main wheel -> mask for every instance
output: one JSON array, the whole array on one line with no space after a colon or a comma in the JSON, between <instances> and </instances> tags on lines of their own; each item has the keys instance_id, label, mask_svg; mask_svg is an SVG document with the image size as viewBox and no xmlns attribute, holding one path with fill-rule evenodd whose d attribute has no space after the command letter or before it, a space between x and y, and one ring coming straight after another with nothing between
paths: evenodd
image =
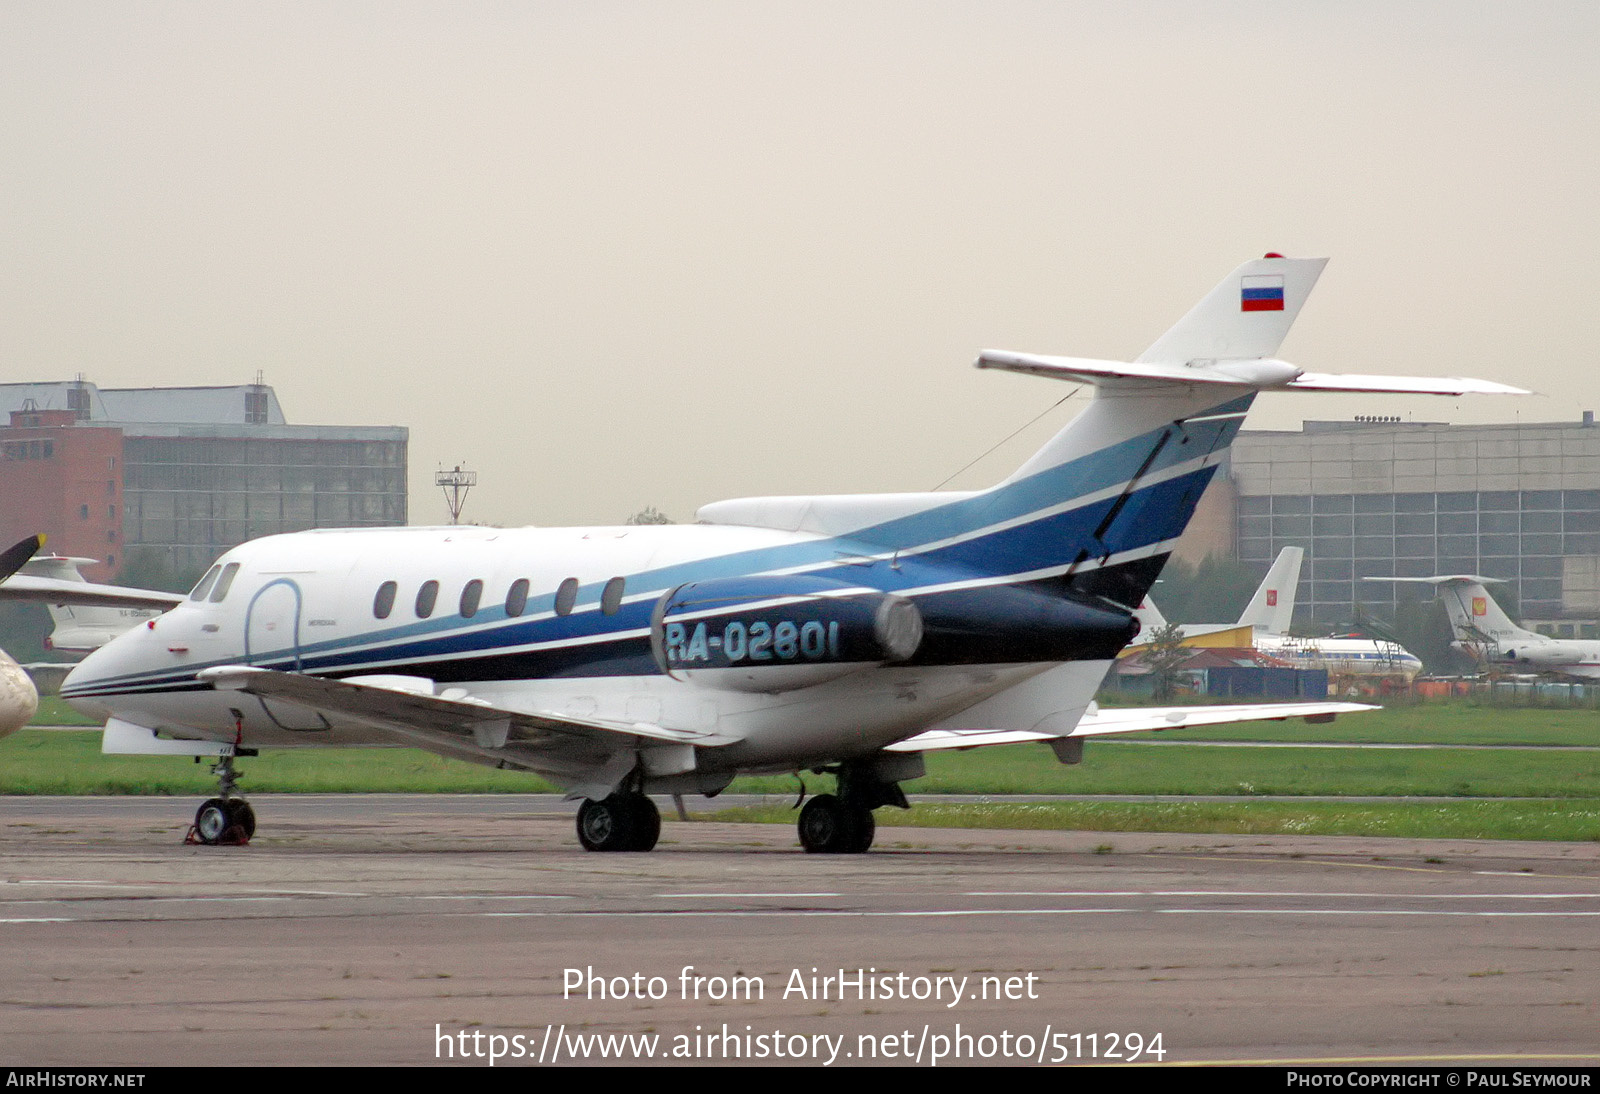
<instances>
[{"instance_id":1,"label":"main wheel","mask_svg":"<svg viewBox=\"0 0 1600 1094\"><path fill-rule=\"evenodd\" d=\"M659 833L659 814L653 803L642 795L630 794L613 794L602 800L586 799L577 814L577 831L581 844L589 851L621 851L648 850L653 846Z\"/></svg>"},{"instance_id":2,"label":"main wheel","mask_svg":"<svg viewBox=\"0 0 1600 1094\"><path fill-rule=\"evenodd\" d=\"M212 845L219 843L232 824L229 809L229 803L223 799L213 798L204 802L197 811L194 821L195 833L202 844Z\"/></svg>"},{"instance_id":3,"label":"main wheel","mask_svg":"<svg viewBox=\"0 0 1600 1094\"><path fill-rule=\"evenodd\" d=\"M802 810L798 823L799 838L808 853L849 853L864 849L856 846L859 839L859 813L834 795L824 794L812 798Z\"/></svg>"},{"instance_id":4,"label":"main wheel","mask_svg":"<svg viewBox=\"0 0 1600 1094\"><path fill-rule=\"evenodd\" d=\"M851 846L846 849L848 853L864 853L870 849L875 837L875 820L873 812L869 809L862 807L855 807L855 837Z\"/></svg>"},{"instance_id":5,"label":"main wheel","mask_svg":"<svg viewBox=\"0 0 1600 1094\"><path fill-rule=\"evenodd\" d=\"M659 838L661 827L661 817L657 807L651 798L642 793L630 796L634 825L633 844L630 850L645 852L652 850Z\"/></svg>"}]
</instances>

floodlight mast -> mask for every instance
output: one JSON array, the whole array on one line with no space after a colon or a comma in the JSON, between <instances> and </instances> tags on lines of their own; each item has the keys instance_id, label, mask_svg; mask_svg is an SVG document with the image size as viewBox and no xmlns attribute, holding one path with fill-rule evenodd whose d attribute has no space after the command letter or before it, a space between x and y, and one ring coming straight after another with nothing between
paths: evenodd
<instances>
[{"instance_id":1,"label":"floodlight mast","mask_svg":"<svg viewBox=\"0 0 1600 1094\"><path fill-rule=\"evenodd\" d=\"M436 472L435 483L443 490L450 515L450 525L457 525L470 488L476 484L477 476L475 472L466 471L458 464L453 470Z\"/></svg>"}]
</instances>

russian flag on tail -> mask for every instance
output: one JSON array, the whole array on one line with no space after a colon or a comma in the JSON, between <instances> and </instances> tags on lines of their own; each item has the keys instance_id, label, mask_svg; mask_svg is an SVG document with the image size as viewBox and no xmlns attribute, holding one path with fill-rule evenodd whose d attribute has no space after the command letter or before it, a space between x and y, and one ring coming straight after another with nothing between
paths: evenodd
<instances>
[{"instance_id":1,"label":"russian flag on tail","mask_svg":"<svg viewBox=\"0 0 1600 1094\"><path fill-rule=\"evenodd\" d=\"M1252 275L1241 277L1241 311L1247 312L1260 311L1284 311L1284 277L1280 275Z\"/></svg>"}]
</instances>

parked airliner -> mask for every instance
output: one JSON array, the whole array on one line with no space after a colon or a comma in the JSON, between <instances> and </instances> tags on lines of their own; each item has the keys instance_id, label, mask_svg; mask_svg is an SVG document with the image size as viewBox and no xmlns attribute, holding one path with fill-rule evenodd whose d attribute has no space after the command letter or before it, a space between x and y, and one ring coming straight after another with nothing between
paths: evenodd
<instances>
[{"instance_id":1,"label":"parked airliner","mask_svg":"<svg viewBox=\"0 0 1600 1094\"><path fill-rule=\"evenodd\" d=\"M1572 676L1600 678L1600 641L1551 638L1514 624L1484 586L1500 580L1474 575L1440 575L1416 578L1371 578L1367 580L1434 584L1450 618L1454 646L1478 662L1491 665L1515 666L1534 672L1556 672Z\"/></svg>"},{"instance_id":2,"label":"parked airliner","mask_svg":"<svg viewBox=\"0 0 1600 1094\"><path fill-rule=\"evenodd\" d=\"M419 528L304 532L252 541L225 553L178 608L92 652L61 689L78 708L106 717L106 750L216 756L221 791L196 813L198 836L212 842L254 829L254 813L238 794L233 759L264 747L406 745L502 767L537 771L581 800L577 835L589 850L650 850L661 822L648 793L719 793L738 773L817 771L837 776L837 793L812 797L798 818L802 844L813 852L861 852L872 844L875 807L906 804L900 783L923 774L923 751L1023 740L1048 741L1063 761L1076 763L1087 735L1256 717L1327 716L1356 706L1325 703L1214 710L1093 711L1092 698L1110 664L1138 629L1132 613L1156 577L1259 391L1517 392L1485 381L1311 374L1273 357L1326 262L1273 255L1241 265L1133 363L985 350L977 366L1094 386L1089 406L998 486L974 492L750 498L705 505L695 525L557 529Z\"/></svg>"},{"instance_id":3,"label":"parked airliner","mask_svg":"<svg viewBox=\"0 0 1600 1094\"><path fill-rule=\"evenodd\" d=\"M1332 677L1345 676L1399 678L1408 683L1424 668L1421 661L1398 643L1377 639L1346 637L1307 638L1290 634L1304 549L1293 546L1283 547L1236 624L1183 624L1182 633L1187 638L1251 627L1250 641L1254 649L1303 669L1324 670ZM1143 627L1142 636L1147 639L1154 630L1166 625L1166 620L1147 597L1136 613Z\"/></svg>"}]
</instances>

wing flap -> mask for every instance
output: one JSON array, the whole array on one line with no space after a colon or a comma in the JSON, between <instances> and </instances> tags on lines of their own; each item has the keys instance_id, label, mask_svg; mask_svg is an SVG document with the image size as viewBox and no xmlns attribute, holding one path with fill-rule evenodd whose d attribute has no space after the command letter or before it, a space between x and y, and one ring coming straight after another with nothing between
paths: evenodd
<instances>
[{"instance_id":1,"label":"wing flap","mask_svg":"<svg viewBox=\"0 0 1600 1094\"><path fill-rule=\"evenodd\" d=\"M889 746L886 751L921 752L982 747L1004 744L1048 741L1123 733L1172 729L1255 721L1280 721L1298 717L1316 721L1330 720L1338 714L1380 709L1372 705L1344 702L1310 702L1304 703L1252 704L1177 707L1094 709L1084 715L1070 733L1059 734L1029 730L931 730Z\"/></svg>"},{"instance_id":2,"label":"wing flap","mask_svg":"<svg viewBox=\"0 0 1600 1094\"><path fill-rule=\"evenodd\" d=\"M720 747L736 743L741 737L715 732L680 729L649 723L599 719L549 712L508 710L454 688L435 696L431 680L392 677L339 680L244 666L224 666L201 671L199 678L217 688L295 704L328 715L335 715L389 732L419 746L457 754L463 749L488 755L525 750L540 751L558 742L566 748L587 743L596 754L641 747L651 743Z\"/></svg>"}]
</instances>

